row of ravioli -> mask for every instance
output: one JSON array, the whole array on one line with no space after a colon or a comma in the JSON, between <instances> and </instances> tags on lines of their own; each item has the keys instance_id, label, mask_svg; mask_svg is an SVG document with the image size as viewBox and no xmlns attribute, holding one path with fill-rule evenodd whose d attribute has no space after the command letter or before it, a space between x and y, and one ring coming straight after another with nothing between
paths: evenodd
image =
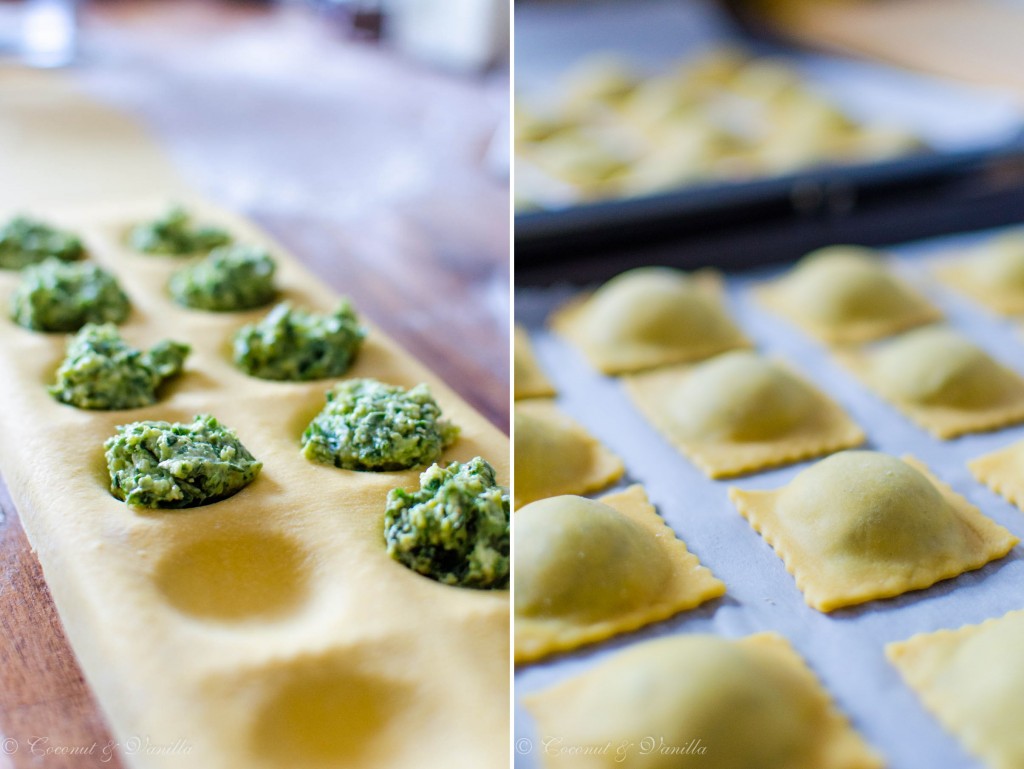
<instances>
[{"instance_id":1,"label":"row of ravioli","mask_svg":"<svg viewBox=\"0 0 1024 769\"><path fill-rule=\"evenodd\" d=\"M595 500L575 496L610 485L624 474L623 463L554 404L554 389L533 357L526 331L516 330L516 400L516 660L523 663L636 629L721 596L726 587L699 563L656 512L639 485ZM645 268L619 276L590 296L571 302L555 314L551 325L604 373L625 374L625 388L647 420L709 477L727 477L859 446L866 437L837 404L784 364L759 357L723 310L717 276ZM702 756L707 766L868 767L883 763L849 727L797 655L780 636L761 634L738 641L693 635L638 644L584 674L526 700L544 732L574 744L609 741L623 747L589 763L546 756L549 766L609 766L626 760L621 751ZM913 459L866 451L841 451L807 468L779 491L729 491L737 509L782 558L808 604L822 612L921 589L1005 556L1019 541ZM867 250L842 247L811 254L787 276L760 289L760 302L820 338L858 377L940 438L1000 427L1024 420L1021 378L960 335L939 325L940 313ZM993 656L1014 670L1013 650L1024 638L1024 612L980 625L924 635L887 647L888 656L934 714L974 752L998 767L1020 767L1024 748L1006 717L996 717L1020 695L1019 675L977 685L978 666ZM1017 289L1024 297L1024 239L1009 236L940 268L940 274L976 299L1009 294L1014 263L1021 266ZM975 476L1021 507L1024 485L1018 478L1024 451L1018 444L970 462ZM635 735L662 734L661 746L637 746ZM748 671L737 678L719 667L719 660ZM999 312L1015 311L1005 301L988 303ZM1001 291L973 291L990 279ZM793 738L811 722L815 737Z\"/></svg>"},{"instance_id":2,"label":"row of ravioli","mask_svg":"<svg viewBox=\"0 0 1024 769\"><path fill-rule=\"evenodd\" d=\"M409 389L365 378L341 381L326 391L326 406L307 426L297 447L307 459L349 470L373 473L424 467L419 490L393 489L384 507L382 540L392 558L419 573L446 584L485 589L506 587L509 569L509 492L497 483L494 468L481 457L443 467L436 462L458 438L461 429L446 419L425 383ZM147 351L134 348L122 337L117 325L127 319L132 306L113 273L83 260L90 255L78 235L21 215L0 226L0 268L21 270L21 283L14 295L12 319L36 332L75 331L49 392L61 404L84 410L125 411L158 404L166 395L165 382L183 373L190 345L166 339ZM259 475L263 464L247 450L234 430L208 414L197 414L191 423L144 420L122 424L104 444L111 494L131 507L177 509L217 503L241 491ZM274 285L275 262L264 248L238 244L226 229L197 221L184 209L174 206L161 217L129 228L124 245L138 252L160 256L200 257L173 274L168 289L175 300L192 309L228 313L266 305L279 293ZM277 381L308 381L342 377L354 363L367 333L347 299L325 316L280 304L260 321L240 328L232 337L234 365L250 376Z\"/></svg>"}]
</instances>

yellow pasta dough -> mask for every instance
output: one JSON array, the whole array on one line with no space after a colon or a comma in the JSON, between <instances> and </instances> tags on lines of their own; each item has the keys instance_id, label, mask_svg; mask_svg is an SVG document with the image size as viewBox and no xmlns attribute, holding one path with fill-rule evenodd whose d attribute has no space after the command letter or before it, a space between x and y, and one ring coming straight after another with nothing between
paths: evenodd
<instances>
[{"instance_id":1,"label":"yellow pasta dough","mask_svg":"<svg viewBox=\"0 0 1024 769\"><path fill-rule=\"evenodd\" d=\"M798 474L789 485L775 491L746 491L731 487L730 496L737 508L783 560L809 606L824 612L925 588L1005 556L1019 540L983 514L911 457L901 459L877 452L849 451L830 456Z\"/></svg>"},{"instance_id":2,"label":"yellow pasta dough","mask_svg":"<svg viewBox=\"0 0 1024 769\"><path fill-rule=\"evenodd\" d=\"M1024 732L1021 728L1021 700L1024 695L1024 657L1020 654L1024 643L1024 611L1011 611L1000 618L987 620L981 624L917 635L906 641L889 644L886 648L888 658L926 706L950 732L957 736L971 752L983 759L993 769L1020 769L1024 764Z\"/></svg>"},{"instance_id":3,"label":"yellow pasta dough","mask_svg":"<svg viewBox=\"0 0 1024 769\"><path fill-rule=\"evenodd\" d=\"M514 339L514 399L555 396L556 390L539 365L534 355L528 334L524 328L516 325Z\"/></svg>"},{"instance_id":4,"label":"yellow pasta dough","mask_svg":"<svg viewBox=\"0 0 1024 769\"><path fill-rule=\"evenodd\" d=\"M722 302L720 279L711 273L690 275L671 268L645 267L624 272L606 283L591 295L570 303L555 314L551 323L555 330L581 349L593 366L608 374L626 373L669 364L703 359L727 350L751 345L728 316Z\"/></svg>"},{"instance_id":5,"label":"yellow pasta dough","mask_svg":"<svg viewBox=\"0 0 1024 769\"><path fill-rule=\"evenodd\" d=\"M515 661L529 661L630 631L696 606L725 593L725 585L711 574L673 533L648 500L642 486L635 485L597 501L576 496L559 496L534 502L515 514Z\"/></svg>"},{"instance_id":6,"label":"yellow pasta dough","mask_svg":"<svg viewBox=\"0 0 1024 769\"><path fill-rule=\"evenodd\" d=\"M983 350L957 332L943 326L932 326L911 331L883 342L873 348L856 351L845 351L839 356L870 388L895 405L918 425L942 439L947 439L966 433L991 430L1024 421L1024 382L1019 375L996 361Z\"/></svg>"},{"instance_id":7,"label":"yellow pasta dough","mask_svg":"<svg viewBox=\"0 0 1024 769\"><path fill-rule=\"evenodd\" d=\"M758 296L765 306L788 319L826 343L852 343L869 341L939 319L941 314L919 294L893 275L886 267L878 253L870 249L853 246L832 246L809 253L785 276L759 289Z\"/></svg>"},{"instance_id":8,"label":"yellow pasta dough","mask_svg":"<svg viewBox=\"0 0 1024 769\"><path fill-rule=\"evenodd\" d=\"M673 636L630 646L584 673L523 700L537 721L541 752L547 769L608 769L625 766L635 769L671 769L684 766L724 769L875 769L883 763L837 709L811 670L783 637L773 633L760 633L736 641L708 635Z\"/></svg>"},{"instance_id":9,"label":"yellow pasta dough","mask_svg":"<svg viewBox=\"0 0 1024 769\"><path fill-rule=\"evenodd\" d=\"M1017 232L993 239L954 262L940 266L936 271L939 278L950 287L966 295L997 313L1005 315L1024 314L1024 233Z\"/></svg>"},{"instance_id":10,"label":"yellow pasta dough","mask_svg":"<svg viewBox=\"0 0 1024 769\"><path fill-rule=\"evenodd\" d=\"M648 420L712 479L733 476L767 467L785 464L861 444L866 437L840 406L780 364L748 351L732 351L692 366L675 367L628 377L627 390Z\"/></svg>"},{"instance_id":11,"label":"yellow pasta dough","mask_svg":"<svg viewBox=\"0 0 1024 769\"><path fill-rule=\"evenodd\" d=\"M1024 511L1024 441L1020 441L1004 448L979 457L968 462L968 467L977 480L1005 498Z\"/></svg>"},{"instance_id":12,"label":"yellow pasta dough","mask_svg":"<svg viewBox=\"0 0 1024 769\"><path fill-rule=\"evenodd\" d=\"M538 399L516 403L514 411L514 507L519 507L539 499L562 494L577 494L600 489L614 482L624 474L623 463L576 422L561 412L551 400Z\"/></svg>"}]
</instances>

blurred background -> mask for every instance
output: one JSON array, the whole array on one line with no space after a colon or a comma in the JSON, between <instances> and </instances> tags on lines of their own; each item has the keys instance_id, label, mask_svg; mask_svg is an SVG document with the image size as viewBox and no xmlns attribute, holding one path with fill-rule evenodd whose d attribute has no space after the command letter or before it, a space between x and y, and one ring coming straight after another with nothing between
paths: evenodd
<instances>
[{"instance_id":1,"label":"blurred background","mask_svg":"<svg viewBox=\"0 0 1024 769\"><path fill-rule=\"evenodd\" d=\"M1024 3L1007 0L748 0L528 1L516 2L516 282L545 282L558 277L602 278L639 261L657 261L691 267L709 263L738 268L791 259L825 243L844 242L884 245L926 236L1018 222L1024 217L1024 71L1018 40L1024 28Z\"/></svg>"},{"instance_id":2,"label":"blurred background","mask_svg":"<svg viewBox=\"0 0 1024 769\"><path fill-rule=\"evenodd\" d=\"M508 428L508 3L503 0L295 0L291 2L0 0L0 173L9 181L0 187L0 208L22 210L85 200L193 191L254 218L340 292L353 296L362 310L500 426Z\"/></svg>"}]
</instances>

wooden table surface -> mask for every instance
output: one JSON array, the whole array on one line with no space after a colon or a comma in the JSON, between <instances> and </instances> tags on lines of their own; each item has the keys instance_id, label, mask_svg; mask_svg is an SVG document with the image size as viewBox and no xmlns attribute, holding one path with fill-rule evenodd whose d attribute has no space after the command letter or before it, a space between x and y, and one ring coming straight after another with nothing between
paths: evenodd
<instances>
[{"instance_id":1,"label":"wooden table surface","mask_svg":"<svg viewBox=\"0 0 1024 769\"><path fill-rule=\"evenodd\" d=\"M509 417L509 204L507 181L489 170L486 157L495 127L507 119L508 85L505 73L468 77L432 71L384 48L351 42L305 8L190 1L180 2L107 2L83 6L82 61L65 74L89 96L132 115L154 135L191 188L254 219L340 293L351 296L363 313L441 376L492 421L507 432ZM0 767L120 767L120 759L109 751L109 735L66 642L44 582L8 496L1 493L0 508Z\"/></svg>"}]
</instances>

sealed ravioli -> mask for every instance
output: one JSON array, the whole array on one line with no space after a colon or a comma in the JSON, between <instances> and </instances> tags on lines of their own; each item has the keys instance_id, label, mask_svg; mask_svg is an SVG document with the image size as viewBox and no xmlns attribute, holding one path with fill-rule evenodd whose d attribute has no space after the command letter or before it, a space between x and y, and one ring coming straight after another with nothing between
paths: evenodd
<instances>
[{"instance_id":1,"label":"sealed ravioli","mask_svg":"<svg viewBox=\"0 0 1024 769\"><path fill-rule=\"evenodd\" d=\"M515 426L514 439L515 464L514 507L518 508L539 499L564 494L579 494L600 489L619 479L624 471L623 463L575 421L565 415L550 400L532 400L515 404Z\"/></svg>"},{"instance_id":2,"label":"sealed ravioli","mask_svg":"<svg viewBox=\"0 0 1024 769\"><path fill-rule=\"evenodd\" d=\"M516 515L515 572L515 661L525 662L627 632L697 606L725 592L725 586L706 569L658 515L639 485L596 501L577 496L560 496L537 501L521 509Z\"/></svg>"},{"instance_id":3,"label":"sealed ravioli","mask_svg":"<svg viewBox=\"0 0 1024 769\"><path fill-rule=\"evenodd\" d=\"M827 343L856 343L880 338L939 319L941 314L919 294L891 273L878 253L870 249L852 246L832 246L809 253L784 277L760 289L759 295L763 304Z\"/></svg>"},{"instance_id":4,"label":"sealed ravioli","mask_svg":"<svg viewBox=\"0 0 1024 769\"><path fill-rule=\"evenodd\" d=\"M940 279L949 286L1000 314L1013 315L1024 313L1024 233L1016 232L992 240L973 250L963 258L940 267L936 271Z\"/></svg>"},{"instance_id":5,"label":"sealed ravioli","mask_svg":"<svg viewBox=\"0 0 1024 769\"><path fill-rule=\"evenodd\" d=\"M1019 441L1004 448L976 458L968 462L968 467L977 480L1005 498L1020 509L1024 510L1024 441Z\"/></svg>"},{"instance_id":6,"label":"sealed ravioli","mask_svg":"<svg viewBox=\"0 0 1024 769\"><path fill-rule=\"evenodd\" d=\"M922 589L1005 556L1019 540L983 514L912 458L901 459L877 452L849 451L830 456L798 474L787 486L775 491L747 491L731 488L730 495L738 510L782 558L809 606L823 612Z\"/></svg>"},{"instance_id":7,"label":"sealed ravioli","mask_svg":"<svg viewBox=\"0 0 1024 769\"><path fill-rule=\"evenodd\" d=\"M967 748L994 769L1018 769L1024 765L1024 732L1020 727L1020 705L1024 692L1024 659L1019 652L1024 645L1024 611L1012 611L1000 618L987 620L981 624L917 635L906 641L888 644L886 655L925 705L949 731L959 738Z\"/></svg>"},{"instance_id":8,"label":"sealed ravioli","mask_svg":"<svg viewBox=\"0 0 1024 769\"><path fill-rule=\"evenodd\" d=\"M1019 375L997 362L986 352L952 329L938 325L911 331L881 343L876 348L843 353L842 358L867 385L895 405L917 424L940 438L950 438L966 433L997 429L1024 420L1024 382Z\"/></svg>"},{"instance_id":9,"label":"sealed ravioli","mask_svg":"<svg viewBox=\"0 0 1024 769\"><path fill-rule=\"evenodd\" d=\"M711 478L726 477L793 462L861 444L866 437L840 406L780 364L748 351L733 351L692 366L675 367L632 376L627 381L627 390L648 420Z\"/></svg>"},{"instance_id":10,"label":"sealed ravioli","mask_svg":"<svg viewBox=\"0 0 1024 769\"><path fill-rule=\"evenodd\" d=\"M783 637L773 633L760 633L736 641L708 635L678 635L637 644L605 660L584 673L523 700L536 719L540 735L550 735L555 746L572 746L566 750L544 750L546 769L609 769L626 765L632 769L666 769L689 766L724 769L878 769L883 763L836 708L811 670Z\"/></svg>"},{"instance_id":11,"label":"sealed ravioli","mask_svg":"<svg viewBox=\"0 0 1024 769\"><path fill-rule=\"evenodd\" d=\"M528 333L522 326L516 326L514 340L514 399L555 396L555 389L539 365L534 355Z\"/></svg>"},{"instance_id":12,"label":"sealed ravioli","mask_svg":"<svg viewBox=\"0 0 1024 769\"><path fill-rule=\"evenodd\" d=\"M553 328L579 348L595 367L607 374L625 373L669 364L703 359L727 350L751 345L726 313L722 300L720 283L716 277L709 274L690 275L671 268L647 267L627 271L610 280L588 297L571 303L557 312L552 321Z\"/></svg>"}]
</instances>

